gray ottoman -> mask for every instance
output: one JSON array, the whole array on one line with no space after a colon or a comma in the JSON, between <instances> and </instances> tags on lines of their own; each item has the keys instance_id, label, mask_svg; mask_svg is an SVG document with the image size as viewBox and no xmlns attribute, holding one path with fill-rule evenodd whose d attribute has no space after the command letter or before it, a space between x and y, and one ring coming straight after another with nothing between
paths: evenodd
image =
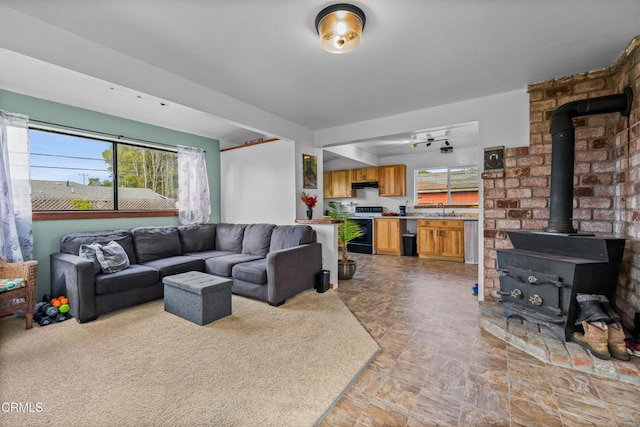
<instances>
[{"instance_id":1,"label":"gray ottoman","mask_svg":"<svg viewBox=\"0 0 640 427\"><path fill-rule=\"evenodd\" d=\"M164 305L166 311L200 325L205 325L228 315L232 314L231 295L232 280L199 272L187 272L163 278L164 290Z\"/></svg>"}]
</instances>

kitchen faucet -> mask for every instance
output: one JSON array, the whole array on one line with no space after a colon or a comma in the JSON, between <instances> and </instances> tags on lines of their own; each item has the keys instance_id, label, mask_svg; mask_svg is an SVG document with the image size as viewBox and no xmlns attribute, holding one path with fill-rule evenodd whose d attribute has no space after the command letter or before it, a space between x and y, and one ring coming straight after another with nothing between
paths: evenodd
<instances>
[{"instance_id":1,"label":"kitchen faucet","mask_svg":"<svg viewBox=\"0 0 640 427\"><path fill-rule=\"evenodd\" d=\"M438 207L442 208L442 216L445 217L446 215L445 216L445 211L444 204L442 203L438 203Z\"/></svg>"}]
</instances>

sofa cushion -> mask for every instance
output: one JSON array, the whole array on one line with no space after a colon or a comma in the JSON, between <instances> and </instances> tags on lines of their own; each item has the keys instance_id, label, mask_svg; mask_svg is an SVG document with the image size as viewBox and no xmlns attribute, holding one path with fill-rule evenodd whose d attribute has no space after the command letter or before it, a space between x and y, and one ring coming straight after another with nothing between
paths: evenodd
<instances>
[{"instance_id":1,"label":"sofa cushion","mask_svg":"<svg viewBox=\"0 0 640 427\"><path fill-rule=\"evenodd\" d=\"M313 229L307 225L280 225L275 227L271 236L270 251L273 251L298 246L304 244L314 243L315 239Z\"/></svg>"},{"instance_id":2,"label":"sofa cushion","mask_svg":"<svg viewBox=\"0 0 640 427\"><path fill-rule=\"evenodd\" d=\"M233 266L232 271L232 277L244 281L263 285L267 283L267 260L265 259L258 260L240 263Z\"/></svg>"},{"instance_id":3,"label":"sofa cushion","mask_svg":"<svg viewBox=\"0 0 640 427\"><path fill-rule=\"evenodd\" d=\"M197 252L193 252L185 253L184 256L194 257L200 259L205 260L209 258L217 257L235 254L232 252L226 251L212 250L211 251Z\"/></svg>"},{"instance_id":4,"label":"sofa cushion","mask_svg":"<svg viewBox=\"0 0 640 427\"><path fill-rule=\"evenodd\" d=\"M215 240L216 224L208 224L204 224L181 226L177 227L179 234L182 252L183 253L209 251L215 249Z\"/></svg>"},{"instance_id":5,"label":"sofa cushion","mask_svg":"<svg viewBox=\"0 0 640 427\"><path fill-rule=\"evenodd\" d=\"M276 226L273 224L250 224L245 229L242 244L242 253L256 255L263 257L265 257L269 250L272 231Z\"/></svg>"},{"instance_id":6,"label":"sofa cushion","mask_svg":"<svg viewBox=\"0 0 640 427\"><path fill-rule=\"evenodd\" d=\"M142 265L153 268L159 271L160 279L164 277L190 271L203 271L204 267L204 261L201 259L185 256L176 256L149 261Z\"/></svg>"},{"instance_id":7,"label":"sofa cushion","mask_svg":"<svg viewBox=\"0 0 640 427\"><path fill-rule=\"evenodd\" d=\"M243 237L246 226L245 224L235 224L221 223L216 225L216 232L215 247L217 250L233 252L238 254L242 252L242 245Z\"/></svg>"},{"instance_id":8,"label":"sofa cushion","mask_svg":"<svg viewBox=\"0 0 640 427\"><path fill-rule=\"evenodd\" d=\"M115 241L123 247L129 259L130 264L135 264L137 260L133 244L133 239L131 233L126 230L110 230L108 231L98 231L76 232L67 234L61 237L60 242L60 252L75 255L79 254L80 245L85 244L90 244L94 243L107 244L111 241Z\"/></svg>"},{"instance_id":9,"label":"sofa cushion","mask_svg":"<svg viewBox=\"0 0 640 427\"><path fill-rule=\"evenodd\" d=\"M234 265L245 262L261 259L262 257L256 255L246 254L233 254L220 257L210 258L204 261L205 263L205 272L216 275L226 277L231 277Z\"/></svg>"},{"instance_id":10,"label":"sofa cushion","mask_svg":"<svg viewBox=\"0 0 640 427\"><path fill-rule=\"evenodd\" d=\"M132 265L128 268L111 274L98 274L95 278L95 292L99 295L113 294L139 288L143 288L157 284L160 279L158 271L152 268L140 265Z\"/></svg>"},{"instance_id":11,"label":"sofa cushion","mask_svg":"<svg viewBox=\"0 0 640 427\"><path fill-rule=\"evenodd\" d=\"M130 230L133 237L134 244L138 262L142 264L151 261L174 256L182 255L179 233L176 227L138 227Z\"/></svg>"}]
</instances>

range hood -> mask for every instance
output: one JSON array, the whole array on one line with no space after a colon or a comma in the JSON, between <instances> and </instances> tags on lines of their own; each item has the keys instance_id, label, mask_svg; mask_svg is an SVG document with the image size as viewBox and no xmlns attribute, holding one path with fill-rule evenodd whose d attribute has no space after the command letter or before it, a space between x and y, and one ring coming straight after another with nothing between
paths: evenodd
<instances>
[{"instance_id":1,"label":"range hood","mask_svg":"<svg viewBox=\"0 0 640 427\"><path fill-rule=\"evenodd\" d=\"M376 181L372 181L368 182L356 182L352 183L352 189L357 190L357 189L368 188L378 188L378 182Z\"/></svg>"}]
</instances>

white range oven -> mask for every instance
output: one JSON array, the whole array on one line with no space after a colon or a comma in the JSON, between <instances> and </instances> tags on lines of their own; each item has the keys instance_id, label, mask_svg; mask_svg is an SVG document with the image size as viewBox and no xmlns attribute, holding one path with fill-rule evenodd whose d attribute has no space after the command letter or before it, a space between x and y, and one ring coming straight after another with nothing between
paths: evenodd
<instances>
[{"instance_id":1,"label":"white range oven","mask_svg":"<svg viewBox=\"0 0 640 427\"><path fill-rule=\"evenodd\" d=\"M363 236L353 240L347 244L347 250L351 252L370 254L375 254L374 239L374 218L382 216L383 207L379 206L356 206L354 214L351 219L358 224L363 232Z\"/></svg>"}]
</instances>

